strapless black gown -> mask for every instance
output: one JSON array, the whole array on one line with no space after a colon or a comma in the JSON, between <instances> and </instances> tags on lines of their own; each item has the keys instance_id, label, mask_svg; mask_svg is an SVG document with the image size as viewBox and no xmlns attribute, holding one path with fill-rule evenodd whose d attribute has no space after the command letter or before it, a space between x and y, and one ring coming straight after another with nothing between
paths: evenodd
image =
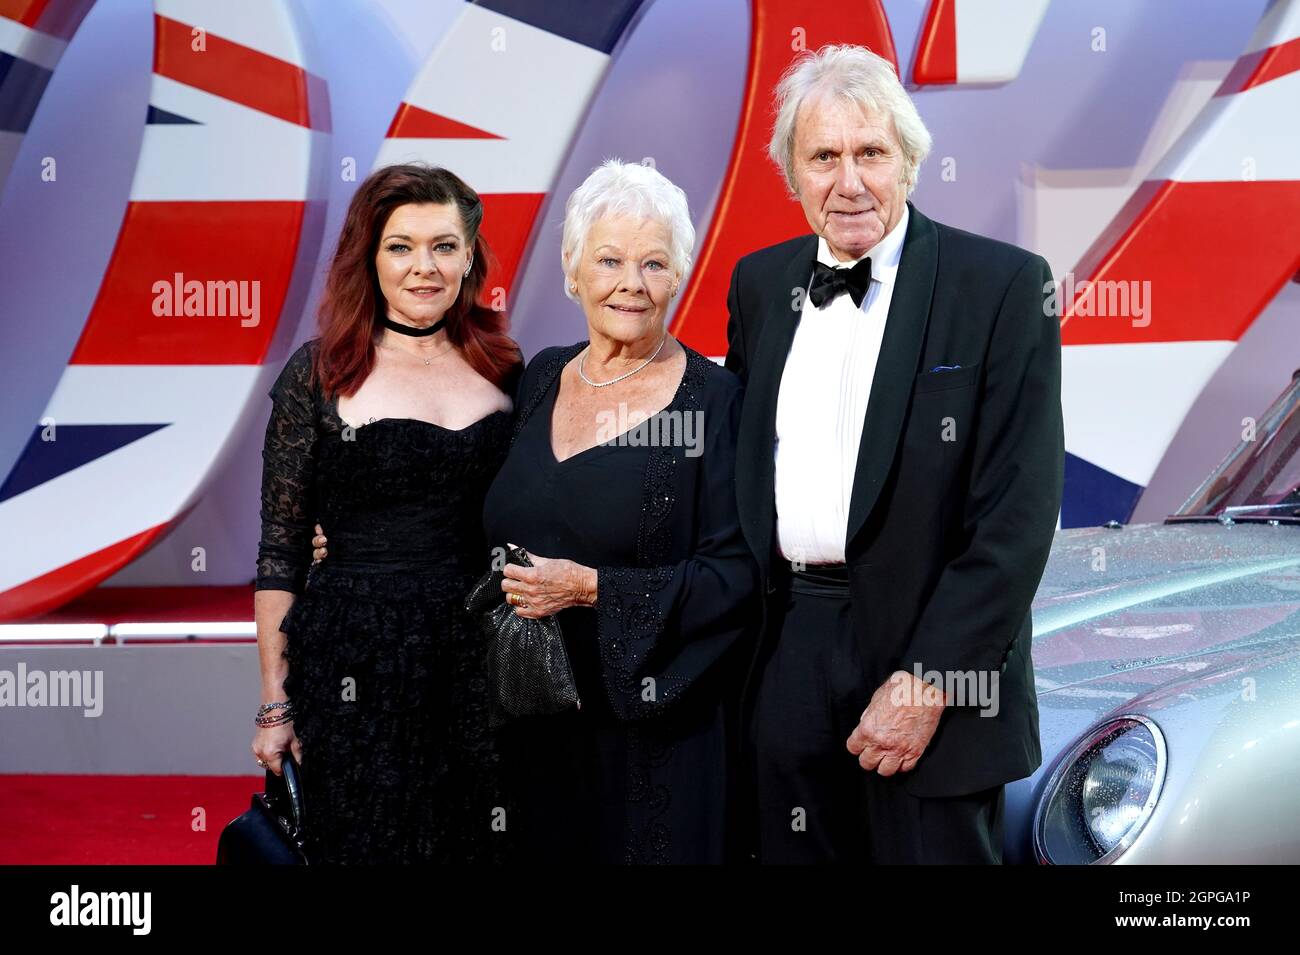
<instances>
[{"instance_id":1,"label":"strapless black gown","mask_svg":"<svg viewBox=\"0 0 1300 955\"><path fill-rule=\"evenodd\" d=\"M506 853L506 804L498 783L498 760L487 725L481 637L463 609L464 594L490 563L480 524L484 495L509 446L510 415L497 411L459 431L412 419L383 419L350 429L309 382L310 342L292 357L271 392L275 402L264 453L263 532L257 587L292 590L298 594L281 627L287 636L287 695L295 704L295 731L301 742L309 827L322 863L500 862ZM329 537L329 557L310 566L310 535L317 518Z\"/></svg>"}]
</instances>

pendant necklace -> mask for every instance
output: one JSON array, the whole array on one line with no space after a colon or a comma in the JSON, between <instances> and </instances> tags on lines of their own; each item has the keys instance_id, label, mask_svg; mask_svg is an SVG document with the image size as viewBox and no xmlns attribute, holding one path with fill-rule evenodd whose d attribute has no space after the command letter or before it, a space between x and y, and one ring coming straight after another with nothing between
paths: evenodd
<instances>
[{"instance_id":1,"label":"pendant necklace","mask_svg":"<svg viewBox=\"0 0 1300 955\"><path fill-rule=\"evenodd\" d=\"M387 316L383 316L380 321L383 326L398 333L411 337L427 337L435 334L444 327L447 321L446 316L427 328L418 328L392 321ZM433 359L446 353L449 348L430 358L420 358L426 366L430 365Z\"/></svg>"}]
</instances>

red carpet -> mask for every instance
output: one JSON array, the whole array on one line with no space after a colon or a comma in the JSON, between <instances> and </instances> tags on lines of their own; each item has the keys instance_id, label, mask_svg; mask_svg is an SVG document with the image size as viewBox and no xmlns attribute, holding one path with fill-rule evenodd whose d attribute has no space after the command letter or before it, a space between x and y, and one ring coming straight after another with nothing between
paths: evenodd
<instances>
[{"instance_id":1,"label":"red carpet","mask_svg":"<svg viewBox=\"0 0 1300 955\"><path fill-rule=\"evenodd\" d=\"M248 809L252 793L264 789L264 776L194 776L14 775L0 776L0 864L213 864L220 831L229 821ZM195 810L204 809L205 819Z\"/></svg>"}]
</instances>

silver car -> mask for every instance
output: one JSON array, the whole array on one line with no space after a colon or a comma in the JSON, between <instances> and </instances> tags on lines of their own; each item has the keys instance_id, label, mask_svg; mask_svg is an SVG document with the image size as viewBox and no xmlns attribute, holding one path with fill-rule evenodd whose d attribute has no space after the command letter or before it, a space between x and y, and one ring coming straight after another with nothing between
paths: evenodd
<instances>
[{"instance_id":1,"label":"silver car","mask_svg":"<svg viewBox=\"0 0 1300 955\"><path fill-rule=\"evenodd\" d=\"M1033 777L1007 786L1005 856L1008 862L1066 864L1111 863L1300 863L1300 378L1300 371L1256 428L1165 523L1059 531L1034 606L1033 651L1044 763Z\"/></svg>"}]
</instances>

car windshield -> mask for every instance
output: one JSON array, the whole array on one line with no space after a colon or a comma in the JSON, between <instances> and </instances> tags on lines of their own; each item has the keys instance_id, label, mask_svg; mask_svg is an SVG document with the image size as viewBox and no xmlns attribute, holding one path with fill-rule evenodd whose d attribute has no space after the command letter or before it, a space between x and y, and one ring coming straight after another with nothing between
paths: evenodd
<instances>
[{"instance_id":1,"label":"car windshield","mask_svg":"<svg viewBox=\"0 0 1300 955\"><path fill-rule=\"evenodd\" d=\"M1300 372L1252 431L1245 431L1243 440L1211 474L1169 520L1211 519L1300 521Z\"/></svg>"}]
</instances>

